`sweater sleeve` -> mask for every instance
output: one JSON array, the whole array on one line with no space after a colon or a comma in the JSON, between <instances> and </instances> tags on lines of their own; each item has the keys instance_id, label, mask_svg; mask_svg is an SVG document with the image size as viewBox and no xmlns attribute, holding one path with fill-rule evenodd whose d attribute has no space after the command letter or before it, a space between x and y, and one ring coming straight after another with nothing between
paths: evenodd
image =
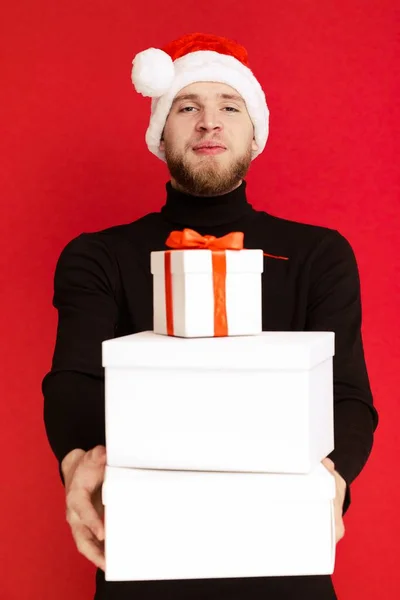
<instances>
[{"instance_id":1,"label":"sweater sleeve","mask_svg":"<svg viewBox=\"0 0 400 600\"><path fill-rule=\"evenodd\" d=\"M351 500L350 485L362 470L372 449L374 432L378 423L378 414L374 405L364 355L361 327L362 323L361 297L359 272L355 256L351 245L338 231L331 230L315 251L310 268L310 280L306 329L317 331L335 331L335 354L333 360L334 402L334 438L335 448L329 456L335 464L335 468L347 483L343 514L348 510Z\"/></svg>"},{"instance_id":2,"label":"sweater sleeve","mask_svg":"<svg viewBox=\"0 0 400 600\"><path fill-rule=\"evenodd\" d=\"M103 240L95 234L83 233L65 246L60 255L55 268L53 305L58 312L58 323L51 369L42 379L42 391L44 399L44 422L49 443L60 465L64 457L73 449L80 448L86 451L98 444L105 444L104 387L104 370L102 365L101 342L114 337L117 325L118 311L116 298L117 270L112 256Z\"/></svg>"}]
</instances>

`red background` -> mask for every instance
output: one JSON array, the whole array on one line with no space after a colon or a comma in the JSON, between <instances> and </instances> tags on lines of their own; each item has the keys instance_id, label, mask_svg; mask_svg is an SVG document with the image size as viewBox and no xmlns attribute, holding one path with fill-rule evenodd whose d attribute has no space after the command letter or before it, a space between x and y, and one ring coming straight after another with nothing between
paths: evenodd
<instances>
[{"instance_id":1,"label":"red background","mask_svg":"<svg viewBox=\"0 0 400 600\"><path fill-rule=\"evenodd\" d=\"M399 362L399 173L395 158L400 156L399 141L399 15L395 15L396 0L255 1L239 5L227 0L207 0L200 3L154 2L138 6L129 1L23 0L5 3L1 20L1 206L1 363L0 448L2 463L0 506L0 600L82 600L92 598L94 568L76 552L64 515L64 499L55 461L47 443L42 418L41 380L50 366L58 317L51 305L54 267L61 249L75 235L130 221L161 206L168 174L164 164L148 152L143 139L149 116L149 101L135 93L130 81L131 62L135 53L150 46L159 46L189 31L205 31L236 38L248 48L252 67L265 89L271 112L271 131L266 150L253 164L248 177L249 200L256 206L282 217L338 228L354 246L361 274L365 352L373 391L381 420L370 461L353 486L353 504L346 518L346 536L339 544L334 579L340 599L397 599L399 592L398 550L400 493L398 476Z\"/></svg>"}]
</instances>

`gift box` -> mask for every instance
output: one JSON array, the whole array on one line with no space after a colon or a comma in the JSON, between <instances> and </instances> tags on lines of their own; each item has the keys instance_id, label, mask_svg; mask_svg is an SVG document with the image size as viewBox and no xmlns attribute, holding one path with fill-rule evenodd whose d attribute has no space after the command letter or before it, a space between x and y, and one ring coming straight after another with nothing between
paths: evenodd
<instances>
[{"instance_id":1,"label":"gift box","mask_svg":"<svg viewBox=\"0 0 400 600\"><path fill-rule=\"evenodd\" d=\"M211 236L201 236L190 229L183 232L173 232L166 243L179 249L151 252L151 271L153 275L153 310L154 316L153 331L158 334L185 337L212 337L260 334L262 328L261 275L263 268L263 251L243 249L243 234L239 232L233 233L218 239Z\"/></svg>"},{"instance_id":2,"label":"gift box","mask_svg":"<svg viewBox=\"0 0 400 600\"><path fill-rule=\"evenodd\" d=\"M106 439L109 466L185 470L299 473L307 473L334 449L333 410L333 376L334 332L263 332L258 336L185 339L159 335L148 331L104 341L102 345L103 363L105 370Z\"/></svg>"},{"instance_id":3,"label":"gift box","mask_svg":"<svg viewBox=\"0 0 400 600\"><path fill-rule=\"evenodd\" d=\"M103 489L103 503L105 507L105 577L107 581L187 579L333 574L335 558L335 529L333 505L335 494L335 482L333 476L323 465L319 465L308 475L215 473L130 469L107 467Z\"/></svg>"}]
</instances>

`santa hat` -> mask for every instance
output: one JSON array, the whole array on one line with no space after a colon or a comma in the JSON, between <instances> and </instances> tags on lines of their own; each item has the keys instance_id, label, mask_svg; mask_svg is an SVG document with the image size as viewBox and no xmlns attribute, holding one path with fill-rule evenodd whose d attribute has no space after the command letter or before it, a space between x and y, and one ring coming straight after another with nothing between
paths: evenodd
<instances>
[{"instance_id":1,"label":"santa hat","mask_svg":"<svg viewBox=\"0 0 400 600\"><path fill-rule=\"evenodd\" d=\"M162 134L174 97L181 89L194 82L218 82L226 84L235 89L243 98L254 126L255 140L259 149L252 154L252 160L263 151L268 137L269 113L264 92L248 65L248 55L244 47L229 39L210 34L195 33L186 35L168 44L162 49L150 48L137 54L132 63L132 82L137 92L152 98L150 122L146 134L146 142L149 150L159 158L165 161L165 154L159 147Z\"/></svg>"}]
</instances>

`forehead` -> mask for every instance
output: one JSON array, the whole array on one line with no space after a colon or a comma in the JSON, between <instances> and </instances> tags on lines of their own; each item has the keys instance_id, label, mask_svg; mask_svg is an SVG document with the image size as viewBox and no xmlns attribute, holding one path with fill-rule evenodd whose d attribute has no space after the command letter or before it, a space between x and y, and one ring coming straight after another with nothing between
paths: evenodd
<instances>
[{"instance_id":1,"label":"forehead","mask_svg":"<svg viewBox=\"0 0 400 600\"><path fill-rule=\"evenodd\" d=\"M176 95L173 101L175 103L182 99L193 99L196 97L202 101L210 101L222 98L235 100L244 104L246 103L237 90L227 84L216 82L195 82L181 89Z\"/></svg>"}]
</instances>

